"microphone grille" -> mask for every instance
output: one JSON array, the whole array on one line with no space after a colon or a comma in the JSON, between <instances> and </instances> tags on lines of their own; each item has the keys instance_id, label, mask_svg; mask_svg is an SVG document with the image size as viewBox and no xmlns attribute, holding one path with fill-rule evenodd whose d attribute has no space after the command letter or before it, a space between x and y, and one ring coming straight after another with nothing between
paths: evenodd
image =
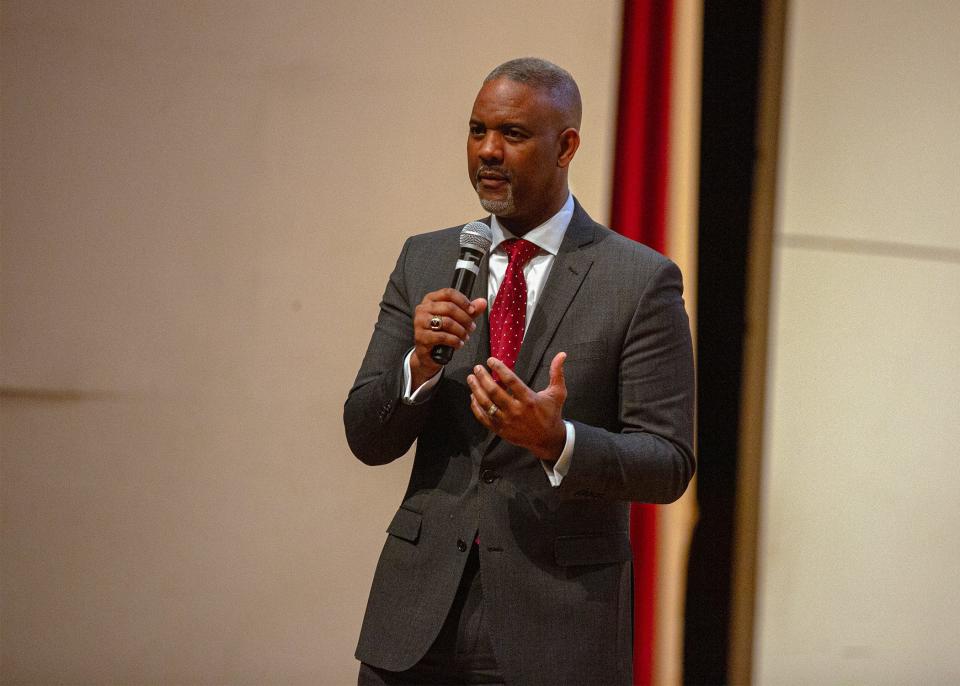
<instances>
[{"instance_id":1,"label":"microphone grille","mask_svg":"<svg viewBox=\"0 0 960 686\"><path fill-rule=\"evenodd\" d=\"M489 226L481 222L475 221L467 224L462 228L459 239L461 248L472 248L485 254L489 249L492 242L492 232Z\"/></svg>"}]
</instances>

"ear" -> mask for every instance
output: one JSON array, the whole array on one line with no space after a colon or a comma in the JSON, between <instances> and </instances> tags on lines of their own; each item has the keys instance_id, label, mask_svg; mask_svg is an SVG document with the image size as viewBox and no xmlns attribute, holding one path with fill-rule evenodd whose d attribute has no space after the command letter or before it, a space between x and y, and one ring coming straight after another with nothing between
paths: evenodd
<instances>
[{"instance_id":1,"label":"ear","mask_svg":"<svg viewBox=\"0 0 960 686\"><path fill-rule=\"evenodd\" d=\"M567 128L559 134L559 146L558 167L564 168L568 166L572 160L580 144L580 138L578 130L574 128Z\"/></svg>"}]
</instances>

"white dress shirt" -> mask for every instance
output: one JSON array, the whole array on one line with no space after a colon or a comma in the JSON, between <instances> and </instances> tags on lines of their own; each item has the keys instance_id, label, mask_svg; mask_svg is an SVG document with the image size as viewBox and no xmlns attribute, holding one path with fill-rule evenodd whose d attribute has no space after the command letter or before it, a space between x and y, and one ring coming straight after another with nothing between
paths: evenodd
<instances>
[{"instance_id":1,"label":"white dress shirt","mask_svg":"<svg viewBox=\"0 0 960 686\"><path fill-rule=\"evenodd\" d=\"M541 249L524 267L523 271L527 286L527 301L525 327L529 325L574 211L574 198L570 194L560 211L545 222L524 235L523 239L535 244ZM504 278L508 262L508 255L502 247L502 242L515 237L498 223L496 216L491 216L492 243L488 260L488 312L492 309L498 290ZM558 487L569 469L575 438L575 431L572 423L565 421L566 441L562 453L554 464L540 461L552 486ZM411 387L410 357L412 349L404 359L404 388L403 403L418 404L427 400L433 387L440 381L442 369L413 392Z\"/></svg>"}]
</instances>

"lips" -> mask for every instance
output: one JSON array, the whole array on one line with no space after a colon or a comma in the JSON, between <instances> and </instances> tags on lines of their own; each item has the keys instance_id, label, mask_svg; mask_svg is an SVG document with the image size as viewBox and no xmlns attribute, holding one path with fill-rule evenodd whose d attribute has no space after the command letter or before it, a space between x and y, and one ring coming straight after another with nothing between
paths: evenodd
<instances>
[{"instance_id":1,"label":"lips","mask_svg":"<svg viewBox=\"0 0 960 686\"><path fill-rule=\"evenodd\" d=\"M486 168L480 168L477 173L477 177L478 181L502 181L504 182L509 181L509 175L503 172Z\"/></svg>"},{"instance_id":2,"label":"lips","mask_svg":"<svg viewBox=\"0 0 960 686\"><path fill-rule=\"evenodd\" d=\"M497 189L502 187L509 183L509 176L505 173L499 171L488 169L480 169L477 173L477 184L487 189Z\"/></svg>"}]
</instances>

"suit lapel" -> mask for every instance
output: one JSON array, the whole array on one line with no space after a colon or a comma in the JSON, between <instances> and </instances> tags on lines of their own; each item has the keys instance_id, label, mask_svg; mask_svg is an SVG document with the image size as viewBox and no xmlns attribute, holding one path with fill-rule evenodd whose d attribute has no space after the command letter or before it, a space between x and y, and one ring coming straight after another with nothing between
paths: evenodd
<instances>
[{"instance_id":1,"label":"suit lapel","mask_svg":"<svg viewBox=\"0 0 960 686\"><path fill-rule=\"evenodd\" d=\"M542 358L558 327L592 265L593 259L583 248L595 240L596 225L583 209L576 203L573 217L559 249L544 289L524 338L515 368L517 374L529 387ZM470 350L483 357L478 358L485 365L490 354L488 317L486 312L477 330L468 345ZM478 465L485 455L501 443L497 435L489 432L484 440L474 448L473 459ZM478 276L485 289L488 276L488 261L485 257Z\"/></svg>"},{"instance_id":2,"label":"suit lapel","mask_svg":"<svg viewBox=\"0 0 960 686\"><path fill-rule=\"evenodd\" d=\"M574 213L557 255L525 336L514 370L526 385L530 385L547 348L554 336L555 332L579 289L594 259L582 248L595 240L594 223L577 202Z\"/></svg>"}]
</instances>

